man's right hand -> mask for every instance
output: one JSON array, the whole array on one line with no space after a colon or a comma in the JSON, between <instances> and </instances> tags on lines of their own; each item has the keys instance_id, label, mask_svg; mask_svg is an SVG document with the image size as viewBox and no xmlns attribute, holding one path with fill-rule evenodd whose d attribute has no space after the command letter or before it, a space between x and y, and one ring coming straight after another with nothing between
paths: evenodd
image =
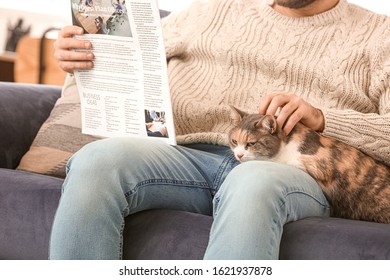
<instances>
[{"instance_id":1,"label":"man's right hand","mask_svg":"<svg viewBox=\"0 0 390 280\"><path fill-rule=\"evenodd\" d=\"M92 52L92 44L87 40L82 40L74 38L74 35L81 35L85 32L81 27L75 26L66 26L60 30L57 40L54 43L54 56L58 63L61 68L65 71L72 74L74 70L81 69L91 69L93 66L93 62L94 56ZM80 52L73 49L80 49L86 51Z\"/></svg>"}]
</instances>

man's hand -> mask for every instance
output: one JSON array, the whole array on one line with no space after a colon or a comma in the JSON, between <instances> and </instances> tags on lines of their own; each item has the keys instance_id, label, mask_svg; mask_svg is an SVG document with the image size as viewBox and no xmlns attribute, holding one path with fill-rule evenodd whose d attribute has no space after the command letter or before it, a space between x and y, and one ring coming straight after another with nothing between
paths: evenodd
<instances>
[{"instance_id":1,"label":"man's hand","mask_svg":"<svg viewBox=\"0 0 390 280\"><path fill-rule=\"evenodd\" d=\"M54 43L54 56L58 62L59 66L65 71L72 74L74 70L79 69L89 69L93 67L93 60L94 56L92 52L91 53L92 45L90 41L76 39L72 36L77 35L82 35L84 31L81 27L75 26L67 26L60 30L57 40ZM74 49L81 49L86 51L80 52L74 51Z\"/></svg>"},{"instance_id":2,"label":"man's hand","mask_svg":"<svg viewBox=\"0 0 390 280\"><path fill-rule=\"evenodd\" d=\"M282 127L287 136L299 121L300 122L318 132L322 132L324 128L325 122L323 114L321 110L314 107L295 94L287 93L276 93L266 96L259 107L259 113L264 115L269 114L274 116L280 108L277 118L277 122L280 127Z\"/></svg>"}]
</instances>

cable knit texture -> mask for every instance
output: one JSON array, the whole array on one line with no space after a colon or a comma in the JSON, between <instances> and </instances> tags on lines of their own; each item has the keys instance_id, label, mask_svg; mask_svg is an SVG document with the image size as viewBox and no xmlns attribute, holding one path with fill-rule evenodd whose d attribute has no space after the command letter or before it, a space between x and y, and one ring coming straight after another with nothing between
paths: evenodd
<instances>
[{"instance_id":1,"label":"cable knit texture","mask_svg":"<svg viewBox=\"0 0 390 280\"><path fill-rule=\"evenodd\" d=\"M261 0L211 0L196 2L186 11L172 14L163 20L163 26L168 63L169 78L178 143L182 144L198 142L227 145L226 132L231 128L229 103L249 112L257 112L260 102L265 95L276 92L293 92L324 112L325 120L324 135L343 141L390 165L390 17L378 15L342 0L332 10L307 18L290 18L279 14Z\"/></svg>"}]
</instances>

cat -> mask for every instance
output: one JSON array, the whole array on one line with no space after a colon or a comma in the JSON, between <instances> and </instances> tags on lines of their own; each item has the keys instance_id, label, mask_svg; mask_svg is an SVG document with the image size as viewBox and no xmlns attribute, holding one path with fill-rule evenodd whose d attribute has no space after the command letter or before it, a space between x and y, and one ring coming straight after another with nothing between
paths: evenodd
<instances>
[{"instance_id":1,"label":"cat","mask_svg":"<svg viewBox=\"0 0 390 280\"><path fill-rule=\"evenodd\" d=\"M376 160L357 149L340 141L326 137L299 123L295 127L287 136L277 124L275 117L270 115L249 114L231 106L231 115L234 126L228 134L229 144L237 160L241 162L252 160L263 160L277 162L294 166L303 170L315 179L321 188L331 207L331 216L358 220L362 220L390 224L390 167Z\"/></svg>"}]
</instances>

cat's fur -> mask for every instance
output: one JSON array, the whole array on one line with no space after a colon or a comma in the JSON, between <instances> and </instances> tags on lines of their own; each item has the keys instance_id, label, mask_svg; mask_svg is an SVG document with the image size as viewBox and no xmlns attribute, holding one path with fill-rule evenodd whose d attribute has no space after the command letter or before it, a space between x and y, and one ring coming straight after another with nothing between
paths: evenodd
<instances>
[{"instance_id":1,"label":"cat's fur","mask_svg":"<svg viewBox=\"0 0 390 280\"><path fill-rule=\"evenodd\" d=\"M313 177L321 187L331 206L332 216L385 223L390 223L390 167L377 161L355 148L337 140L328 138L299 123L295 127L287 137L282 129L278 126L274 117L268 115L264 116L257 114L248 114L231 106L234 126L229 133L229 143L237 159L242 162L252 160L267 160L292 165L305 171Z\"/></svg>"}]
</instances>

